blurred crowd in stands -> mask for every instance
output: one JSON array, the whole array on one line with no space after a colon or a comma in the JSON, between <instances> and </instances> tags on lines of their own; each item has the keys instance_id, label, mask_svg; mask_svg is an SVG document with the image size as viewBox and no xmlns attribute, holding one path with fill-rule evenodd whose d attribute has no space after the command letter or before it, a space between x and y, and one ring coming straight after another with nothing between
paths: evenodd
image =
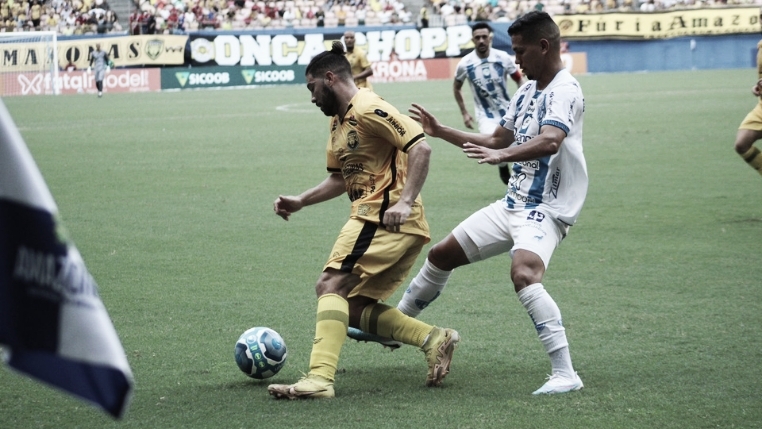
<instances>
[{"instance_id":1,"label":"blurred crowd in stands","mask_svg":"<svg viewBox=\"0 0 762 429\"><path fill-rule=\"evenodd\" d=\"M532 10L541 10L553 15L616 12L649 12L712 7L745 6L762 4L762 0L490 0L461 3L451 0L444 0L440 3L432 5L433 12L441 17L445 26L476 21L511 22L520 16Z\"/></svg>"},{"instance_id":2,"label":"blurred crowd in stands","mask_svg":"<svg viewBox=\"0 0 762 429\"><path fill-rule=\"evenodd\" d=\"M347 27L362 26L415 25L420 27L463 24L478 21L509 22L531 10L544 10L552 15L620 11L638 11L647 12L691 8L759 5L762 0L471 0L428 0L420 10L412 11L400 0L280 0L276 1L248 0L141 0L133 6L126 28L120 25L118 17L105 0L0 0L1 31L55 31L64 35L116 33L143 34L175 34L201 30L239 30L273 28Z\"/></svg>"},{"instance_id":3,"label":"blurred crowd in stands","mask_svg":"<svg viewBox=\"0 0 762 429\"><path fill-rule=\"evenodd\" d=\"M352 0L339 2L334 0L281 0L277 1L247 0L178 0L174 1L156 0L155 4L147 1L130 18L130 33L135 34L143 34L147 32L168 33L202 30L235 30L273 28L296 28L353 26L369 26L407 24L414 23L415 17L400 0Z\"/></svg>"},{"instance_id":4,"label":"blurred crowd in stands","mask_svg":"<svg viewBox=\"0 0 762 429\"><path fill-rule=\"evenodd\" d=\"M54 31L64 35L119 32L124 32L123 27L119 24L117 15L110 8L106 0L0 0L0 31L8 32L21 31Z\"/></svg>"}]
</instances>

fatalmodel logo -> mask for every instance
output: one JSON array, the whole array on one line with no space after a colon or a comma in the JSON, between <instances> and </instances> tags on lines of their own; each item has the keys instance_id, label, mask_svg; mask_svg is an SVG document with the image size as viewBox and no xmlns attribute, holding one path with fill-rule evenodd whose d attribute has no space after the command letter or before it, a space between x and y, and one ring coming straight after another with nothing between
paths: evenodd
<instances>
[{"instance_id":1,"label":"fatalmodel logo","mask_svg":"<svg viewBox=\"0 0 762 429\"><path fill-rule=\"evenodd\" d=\"M37 74L30 80L26 75L20 74L17 79L22 88L22 95L37 94L41 94L43 89L43 85L42 85L44 78L42 74Z\"/></svg>"},{"instance_id":2,"label":"fatalmodel logo","mask_svg":"<svg viewBox=\"0 0 762 429\"><path fill-rule=\"evenodd\" d=\"M95 82L93 73L78 71L68 72L62 71L56 76L50 73L25 73L14 76L18 85L9 85L4 88L0 88L0 94L9 95L35 95L59 93L70 94L88 91L95 91ZM159 74L158 70L138 69L128 69L108 72L103 80L104 88L118 92L152 91L160 89Z\"/></svg>"}]
</instances>

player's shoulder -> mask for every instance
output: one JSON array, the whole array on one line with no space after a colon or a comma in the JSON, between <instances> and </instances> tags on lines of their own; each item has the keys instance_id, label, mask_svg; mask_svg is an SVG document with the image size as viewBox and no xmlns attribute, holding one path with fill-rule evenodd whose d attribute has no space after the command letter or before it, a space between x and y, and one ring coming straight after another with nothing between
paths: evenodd
<instances>
[{"instance_id":1,"label":"player's shoulder","mask_svg":"<svg viewBox=\"0 0 762 429\"><path fill-rule=\"evenodd\" d=\"M397 111L394 107L373 91L366 88L361 88L352 100L353 109L359 117L368 116L373 117L373 115L381 116L377 112L382 112Z\"/></svg>"},{"instance_id":2,"label":"player's shoulder","mask_svg":"<svg viewBox=\"0 0 762 429\"><path fill-rule=\"evenodd\" d=\"M575 77L567 70L563 68L558 74L550 84L554 87L561 88L565 88L572 91L582 93L582 89L581 86Z\"/></svg>"},{"instance_id":3,"label":"player's shoulder","mask_svg":"<svg viewBox=\"0 0 762 429\"><path fill-rule=\"evenodd\" d=\"M523 94L521 95L526 94L532 92L534 92L536 87L536 81L534 80L527 80L524 84L519 87L512 98L513 99L517 98L518 95Z\"/></svg>"},{"instance_id":4,"label":"player's shoulder","mask_svg":"<svg viewBox=\"0 0 762 429\"><path fill-rule=\"evenodd\" d=\"M515 68L515 62L513 56L507 52L502 50L497 50L493 48L490 52L491 61L496 63L500 63L506 66L511 66L512 64Z\"/></svg>"},{"instance_id":5,"label":"player's shoulder","mask_svg":"<svg viewBox=\"0 0 762 429\"><path fill-rule=\"evenodd\" d=\"M498 57L503 58L510 58L511 56L508 52L503 50L492 48L490 50L490 54L493 54Z\"/></svg>"},{"instance_id":6,"label":"player's shoulder","mask_svg":"<svg viewBox=\"0 0 762 429\"><path fill-rule=\"evenodd\" d=\"M471 62L473 62L476 57L476 54L474 50L473 50L459 59L458 64L458 66L464 66Z\"/></svg>"}]
</instances>

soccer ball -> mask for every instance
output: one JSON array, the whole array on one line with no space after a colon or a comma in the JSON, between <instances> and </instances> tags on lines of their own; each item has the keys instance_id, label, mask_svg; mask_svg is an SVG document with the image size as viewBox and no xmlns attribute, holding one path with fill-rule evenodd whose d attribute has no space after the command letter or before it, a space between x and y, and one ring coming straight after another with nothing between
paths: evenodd
<instances>
[{"instance_id":1,"label":"soccer ball","mask_svg":"<svg viewBox=\"0 0 762 429\"><path fill-rule=\"evenodd\" d=\"M284 341L280 335L272 329L265 327L254 327L244 332L237 341L235 347L235 359L238 366L244 373L253 378L260 379L265 379L273 376L284 366L287 356L287 349Z\"/></svg>"}]
</instances>

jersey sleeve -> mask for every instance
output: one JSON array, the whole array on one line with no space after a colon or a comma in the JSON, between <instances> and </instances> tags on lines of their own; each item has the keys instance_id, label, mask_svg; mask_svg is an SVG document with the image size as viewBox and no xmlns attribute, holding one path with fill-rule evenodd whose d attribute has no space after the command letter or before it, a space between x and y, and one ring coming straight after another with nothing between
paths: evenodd
<instances>
[{"instance_id":1,"label":"jersey sleeve","mask_svg":"<svg viewBox=\"0 0 762 429\"><path fill-rule=\"evenodd\" d=\"M582 109L584 104L579 86L574 83L569 82L554 88L545 98L545 116L540 120L539 126L551 125L561 129L568 135L571 129L574 124L575 118L579 117L577 109Z\"/></svg>"},{"instance_id":2,"label":"jersey sleeve","mask_svg":"<svg viewBox=\"0 0 762 429\"><path fill-rule=\"evenodd\" d=\"M369 133L388 142L400 150L406 153L419 142L426 139L422 127L414 120L406 115L402 114L389 104L374 104L369 107L369 110L362 115L362 120L368 133Z\"/></svg>"}]
</instances>

